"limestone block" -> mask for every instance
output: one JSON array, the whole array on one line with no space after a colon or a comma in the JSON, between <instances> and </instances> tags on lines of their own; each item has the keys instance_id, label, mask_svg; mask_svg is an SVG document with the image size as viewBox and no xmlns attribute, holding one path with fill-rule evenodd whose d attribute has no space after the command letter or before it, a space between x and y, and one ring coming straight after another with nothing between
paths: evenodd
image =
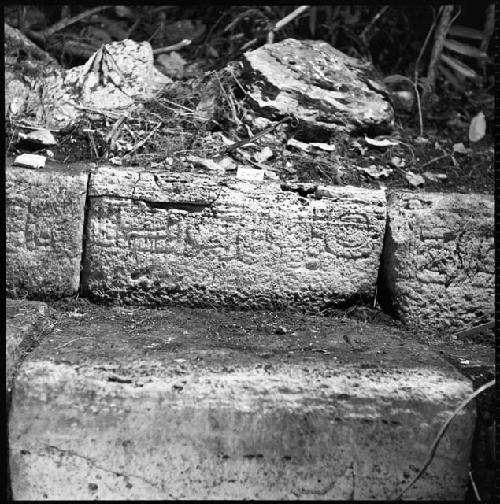
<instances>
[{"instance_id":1,"label":"limestone block","mask_svg":"<svg viewBox=\"0 0 500 504\"><path fill-rule=\"evenodd\" d=\"M406 322L424 327L442 328L475 326L494 317L494 203L492 195L472 194L417 193L398 191L390 194L388 201L388 234L384 249L384 280L389 290L396 313Z\"/></svg>"},{"instance_id":2,"label":"limestone block","mask_svg":"<svg viewBox=\"0 0 500 504\"><path fill-rule=\"evenodd\" d=\"M392 126L394 111L387 97L387 91L383 83L376 78L373 67L345 54L323 41L286 39L278 43L265 45L257 49L244 54L243 61L246 75L243 80L248 82L248 99L264 113L271 117L292 114L301 124L301 128L314 132L321 130L349 132L361 129L374 128L386 129Z\"/></svg>"},{"instance_id":3,"label":"limestone block","mask_svg":"<svg viewBox=\"0 0 500 504\"><path fill-rule=\"evenodd\" d=\"M46 315L49 310L45 302L6 299L6 322L5 326L6 332L5 346L6 364L5 371L7 392L11 392L11 387L17 368L24 353L33 346L39 335L47 330Z\"/></svg>"},{"instance_id":4,"label":"limestone block","mask_svg":"<svg viewBox=\"0 0 500 504\"><path fill-rule=\"evenodd\" d=\"M374 292L385 226L386 200L384 192L350 187L318 187L315 193L303 198L297 192L283 190L278 182L255 183L222 176L169 172L152 172L131 168L101 167L91 178L89 190L90 202L83 284L94 297L102 299L121 298L140 303L161 304L172 299L193 305L226 304L251 307L299 305L317 309L332 303L340 303L357 296L371 296Z\"/></svg>"},{"instance_id":5,"label":"limestone block","mask_svg":"<svg viewBox=\"0 0 500 504\"><path fill-rule=\"evenodd\" d=\"M406 333L387 326L295 314L216 310L105 308L90 305L83 317L84 323L69 316L57 318L60 331L45 339L27 356L16 377L9 420L10 473L14 500L176 500L183 499L392 501L421 468L442 425L472 390L472 382L433 352L412 342ZM470 404L456 416L443 437L429 467L403 498L418 501L464 500L467 487L471 444L474 432L475 408ZM273 324L302 328L299 339L272 336ZM343 340L343 333L369 350L354 349ZM304 344L307 350L288 352ZM372 346L385 350L375 355Z\"/></svg>"},{"instance_id":6,"label":"limestone block","mask_svg":"<svg viewBox=\"0 0 500 504\"><path fill-rule=\"evenodd\" d=\"M15 297L26 295L31 298L55 297L75 294L79 288L84 220L84 210L88 177L88 169L82 163L63 167L53 164L46 168L36 171L24 168L14 167L8 163L6 173L6 283L8 296Z\"/></svg>"}]
</instances>

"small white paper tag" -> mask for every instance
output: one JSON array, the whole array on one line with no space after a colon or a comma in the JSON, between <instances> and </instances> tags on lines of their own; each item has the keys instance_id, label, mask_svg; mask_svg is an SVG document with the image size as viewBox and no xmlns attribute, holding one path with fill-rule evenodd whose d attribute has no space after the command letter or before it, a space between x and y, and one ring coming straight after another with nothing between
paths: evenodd
<instances>
[{"instance_id":1,"label":"small white paper tag","mask_svg":"<svg viewBox=\"0 0 500 504\"><path fill-rule=\"evenodd\" d=\"M41 155L31 154L23 154L15 157L14 165L20 166L28 168L32 168L36 169L44 167L46 162L46 157Z\"/></svg>"},{"instance_id":2,"label":"small white paper tag","mask_svg":"<svg viewBox=\"0 0 500 504\"><path fill-rule=\"evenodd\" d=\"M264 170L251 168L247 167L238 167L236 175L236 179L255 181L264 181Z\"/></svg>"}]
</instances>

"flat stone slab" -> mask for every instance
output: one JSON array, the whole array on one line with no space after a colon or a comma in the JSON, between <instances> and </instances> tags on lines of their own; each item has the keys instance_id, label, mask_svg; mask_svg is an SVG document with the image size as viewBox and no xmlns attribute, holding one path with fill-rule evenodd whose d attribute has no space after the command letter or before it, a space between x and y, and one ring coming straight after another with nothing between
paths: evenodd
<instances>
[{"instance_id":1,"label":"flat stone slab","mask_svg":"<svg viewBox=\"0 0 500 504\"><path fill-rule=\"evenodd\" d=\"M391 294L397 315L407 323L437 329L471 327L494 319L495 252L494 239L494 200L492 195L474 194L419 193L398 191L390 194L388 198L388 234L384 247L384 269L383 276Z\"/></svg>"},{"instance_id":2,"label":"flat stone slab","mask_svg":"<svg viewBox=\"0 0 500 504\"><path fill-rule=\"evenodd\" d=\"M80 282L80 270L83 246L84 210L88 178L88 169L84 164L64 165L51 164L45 168L37 170L15 167L8 160L6 171L6 287L7 295L11 297L27 296L31 298L58 297L72 295L78 291Z\"/></svg>"},{"instance_id":3,"label":"flat stone slab","mask_svg":"<svg viewBox=\"0 0 500 504\"><path fill-rule=\"evenodd\" d=\"M194 306L231 305L239 307L281 307L293 305L317 310L361 296L373 297L381 254L386 215L385 192L351 187L316 187L305 197L274 182L255 183L224 176L171 172L154 172L131 168L101 167L91 178L89 190L90 201L83 283L84 288L96 299L119 299L134 303L161 305L172 300Z\"/></svg>"},{"instance_id":4,"label":"flat stone slab","mask_svg":"<svg viewBox=\"0 0 500 504\"><path fill-rule=\"evenodd\" d=\"M392 499L420 469L441 426L472 389L470 381L396 327L353 320L263 312L228 313L180 308L158 311L141 308L100 308L92 307L59 317L57 327L23 362L14 386L9 426L10 466L14 500L64 499L72 501L82 499L340 499ZM419 500L464 499L474 422L474 407L467 407L453 420L427 470L404 497Z\"/></svg>"}]
</instances>

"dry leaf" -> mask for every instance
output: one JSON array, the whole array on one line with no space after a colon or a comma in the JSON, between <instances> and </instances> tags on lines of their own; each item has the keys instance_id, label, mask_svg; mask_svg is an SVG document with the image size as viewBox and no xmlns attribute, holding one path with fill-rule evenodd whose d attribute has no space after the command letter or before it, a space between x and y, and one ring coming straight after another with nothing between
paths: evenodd
<instances>
[{"instance_id":1,"label":"dry leaf","mask_svg":"<svg viewBox=\"0 0 500 504\"><path fill-rule=\"evenodd\" d=\"M44 146L51 146L56 144L56 140L50 131L42 128L31 132L27 134L19 133L19 138Z\"/></svg>"},{"instance_id":2,"label":"dry leaf","mask_svg":"<svg viewBox=\"0 0 500 504\"><path fill-rule=\"evenodd\" d=\"M255 153L254 156L255 161L259 162L260 163L264 162L271 158L273 156L273 152L272 149L267 146L266 146L260 151Z\"/></svg>"},{"instance_id":3,"label":"dry leaf","mask_svg":"<svg viewBox=\"0 0 500 504\"><path fill-rule=\"evenodd\" d=\"M410 185L410 186L414 187L418 187L425 184L425 179L420 175L416 174L411 171L408 171L405 176L406 179Z\"/></svg>"},{"instance_id":4,"label":"dry leaf","mask_svg":"<svg viewBox=\"0 0 500 504\"><path fill-rule=\"evenodd\" d=\"M316 148L327 151L335 151L336 148L335 145L328 144L324 143L310 143L309 145L314 148Z\"/></svg>"},{"instance_id":5,"label":"dry leaf","mask_svg":"<svg viewBox=\"0 0 500 504\"><path fill-rule=\"evenodd\" d=\"M469 140L472 142L476 142L480 140L485 136L486 130L486 122L485 117L482 111L472 118L469 128Z\"/></svg>"},{"instance_id":6,"label":"dry leaf","mask_svg":"<svg viewBox=\"0 0 500 504\"><path fill-rule=\"evenodd\" d=\"M224 167L219 163L214 162L213 160L192 155L186 156L186 161L191 162L195 164L201 165L210 170L215 171L224 171Z\"/></svg>"},{"instance_id":7,"label":"dry leaf","mask_svg":"<svg viewBox=\"0 0 500 504\"><path fill-rule=\"evenodd\" d=\"M372 178L377 179L381 178L385 178L390 175L393 171L392 169L374 165L370 165L370 166L366 168L358 167L357 169L362 172L366 174Z\"/></svg>"},{"instance_id":8,"label":"dry leaf","mask_svg":"<svg viewBox=\"0 0 500 504\"><path fill-rule=\"evenodd\" d=\"M397 156L393 156L395 157L392 157L390 163L394 166L399 168L405 166L405 160Z\"/></svg>"},{"instance_id":9,"label":"dry leaf","mask_svg":"<svg viewBox=\"0 0 500 504\"><path fill-rule=\"evenodd\" d=\"M368 137L365 135L365 141L370 145L378 147L385 147L398 145L398 141L391 140L387 138L380 139L380 140L376 139L372 139Z\"/></svg>"},{"instance_id":10,"label":"dry leaf","mask_svg":"<svg viewBox=\"0 0 500 504\"><path fill-rule=\"evenodd\" d=\"M446 179L447 179L447 175L443 173L436 173L428 172L428 171L423 173L424 177L431 181L436 182L442 181Z\"/></svg>"},{"instance_id":11,"label":"dry leaf","mask_svg":"<svg viewBox=\"0 0 500 504\"><path fill-rule=\"evenodd\" d=\"M469 150L465 147L463 143L455 143L453 146L454 153L455 152L461 154L467 154Z\"/></svg>"},{"instance_id":12,"label":"dry leaf","mask_svg":"<svg viewBox=\"0 0 500 504\"><path fill-rule=\"evenodd\" d=\"M299 141L293 138L290 138L287 142L287 146L295 147L296 148L300 150L307 151L309 148L309 144Z\"/></svg>"}]
</instances>

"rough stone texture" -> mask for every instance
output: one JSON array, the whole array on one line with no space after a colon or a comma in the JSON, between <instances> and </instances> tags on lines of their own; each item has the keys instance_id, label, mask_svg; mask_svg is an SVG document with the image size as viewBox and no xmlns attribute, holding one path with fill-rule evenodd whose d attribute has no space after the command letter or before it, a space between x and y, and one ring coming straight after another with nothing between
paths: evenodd
<instances>
[{"instance_id":1,"label":"rough stone texture","mask_svg":"<svg viewBox=\"0 0 500 504\"><path fill-rule=\"evenodd\" d=\"M18 365L24 351L31 347L38 339L39 335L45 332L50 325L46 316L49 310L45 302L6 299L6 339L5 343L6 355L6 392L10 392L13 379Z\"/></svg>"},{"instance_id":2,"label":"rough stone texture","mask_svg":"<svg viewBox=\"0 0 500 504\"><path fill-rule=\"evenodd\" d=\"M278 307L292 305L320 309L331 303L341 303L359 296L373 296L380 258L386 215L385 192L351 187L319 187L313 195L302 197L295 192L282 190L278 182L253 183L222 176L169 172L150 172L129 168L101 168L92 176L89 190L90 200L83 284L94 297L102 299L126 299L130 302L160 304L173 300L193 305L232 304L242 307Z\"/></svg>"},{"instance_id":3,"label":"rough stone texture","mask_svg":"<svg viewBox=\"0 0 500 504\"><path fill-rule=\"evenodd\" d=\"M11 297L27 296L37 298L70 295L74 294L79 290L84 224L84 210L88 177L88 168L82 164L69 165L64 166L51 164L46 168L34 171L30 169L14 167L8 162L6 172L6 292Z\"/></svg>"},{"instance_id":4,"label":"rough stone texture","mask_svg":"<svg viewBox=\"0 0 500 504\"><path fill-rule=\"evenodd\" d=\"M440 358L392 327L346 320L260 313L224 313L208 310L92 309L59 322L58 329L24 360L14 387L10 419L10 465L14 500L64 499L72 501L82 499L285 499L391 500L423 465L437 432L459 403L471 392L471 383ZM468 407L457 415L437 449L433 462L405 498L419 500L462 500L465 494L474 421L473 407ZM274 324L301 328L298 335L274 335ZM355 348L344 341L347 333Z\"/></svg>"},{"instance_id":5,"label":"rough stone texture","mask_svg":"<svg viewBox=\"0 0 500 504\"><path fill-rule=\"evenodd\" d=\"M494 202L493 195L398 192L390 193L388 200L388 234L384 247L384 280L389 290L396 313L407 323L435 329L471 327L494 318Z\"/></svg>"},{"instance_id":6,"label":"rough stone texture","mask_svg":"<svg viewBox=\"0 0 500 504\"><path fill-rule=\"evenodd\" d=\"M171 80L155 68L152 48L148 42L138 43L128 39L105 45L90 58L85 65L78 66L66 71L61 67L55 65L44 67L38 67L37 75L31 76L20 75L12 68L6 68L6 109L14 116L21 116L33 125L56 129L68 127L84 114L93 111L126 110L133 106L137 99L149 98L159 89Z\"/></svg>"},{"instance_id":7,"label":"rough stone texture","mask_svg":"<svg viewBox=\"0 0 500 504\"><path fill-rule=\"evenodd\" d=\"M383 83L374 77L373 68L335 49L326 42L306 40L287 39L278 43L265 45L256 50L245 53L243 57L244 68L248 73L247 81L249 89L249 97L258 107L271 116L291 114L298 119L302 126L316 131L319 129L346 132L369 128L388 129L392 124L394 112Z\"/></svg>"}]
</instances>

